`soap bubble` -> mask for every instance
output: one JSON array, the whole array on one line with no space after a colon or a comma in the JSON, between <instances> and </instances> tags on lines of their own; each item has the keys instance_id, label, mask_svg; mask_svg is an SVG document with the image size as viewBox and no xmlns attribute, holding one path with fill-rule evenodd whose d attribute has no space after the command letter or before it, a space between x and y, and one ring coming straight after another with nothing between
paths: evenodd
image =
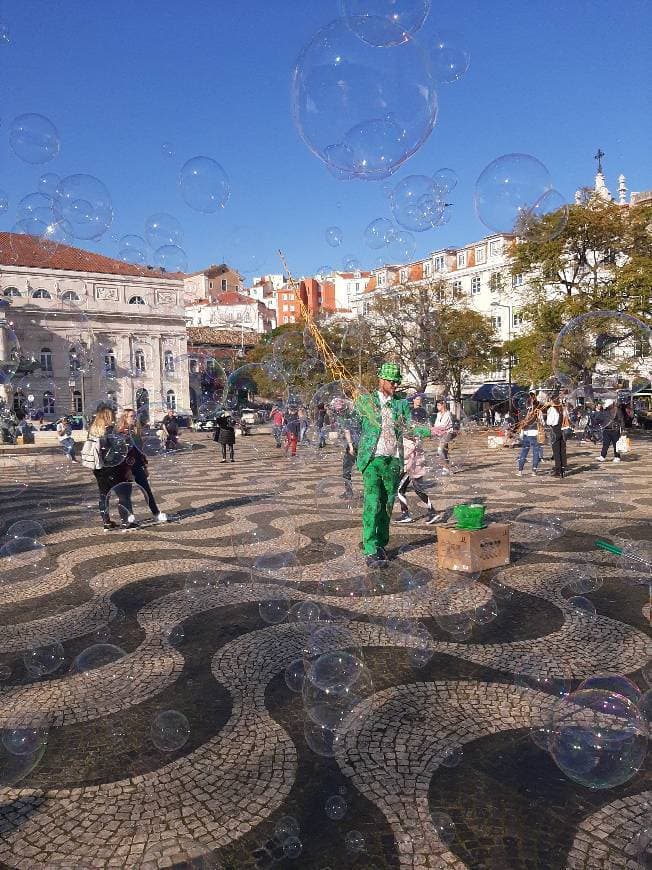
<instances>
[{"instance_id":1,"label":"soap bubble","mask_svg":"<svg viewBox=\"0 0 652 870\"><path fill-rule=\"evenodd\" d=\"M399 225L411 231L424 232L437 224L443 210L443 202L433 180L425 175L410 175L400 181L393 190L390 201L393 215Z\"/></svg>"},{"instance_id":2,"label":"soap bubble","mask_svg":"<svg viewBox=\"0 0 652 870\"><path fill-rule=\"evenodd\" d=\"M461 359L467 354L468 350L466 342L461 339L453 339L448 344L448 353L451 358L456 359Z\"/></svg>"},{"instance_id":3,"label":"soap bubble","mask_svg":"<svg viewBox=\"0 0 652 870\"><path fill-rule=\"evenodd\" d=\"M284 596L278 594L273 598L269 598L259 603L259 613L262 619L267 623L271 625L275 625L284 622L288 615L290 608L290 601Z\"/></svg>"},{"instance_id":4,"label":"soap bubble","mask_svg":"<svg viewBox=\"0 0 652 870\"><path fill-rule=\"evenodd\" d=\"M342 243L343 239L343 235L342 231L339 227L335 226L331 226L326 229L325 234L326 242L332 247L339 247Z\"/></svg>"},{"instance_id":5,"label":"soap bubble","mask_svg":"<svg viewBox=\"0 0 652 870\"><path fill-rule=\"evenodd\" d=\"M377 24L385 30L384 20L361 16L333 21L317 33L300 54L293 73L292 94L292 109L295 125L309 149L333 171L345 177L381 179L390 175L422 145L434 127L437 116L437 101L426 55L400 27L387 22L387 31L401 44L389 49L366 44L357 37L355 28L361 26L368 30Z\"/></svg>"},{"instance_id":6,"label":"soap bubble","mask_svg":"<svg viewBox=\"0 0 652 870\"><path fill-rule=\"evenodd\" d=\"M175 710L167 710L158 714L153 720L150 731L152 741L159 750L165 752L173 752L185 745L190 735L190 725L185 715Z\"/></svg>"},{"instance_id":7,"label":"soap bubble","mask_svg":"<svg viewBox=\"0 0 652 870\"><path fill-rule=\"evenodd\" d=\"M519 223L552 186L552 180L546 167L538 159L529 155L516 153L501 156L492 161L482 172L476 181L474 197L474 206L476 214L482 223L495 232L513 232Z\"/></svg>"},{"instance_id":8,"label":"soap bubble","mask_svg":"<svg viewBox=\"0 0 652 870\"><path fill-rule=\"evenodd\" d=\"M534 204L524 217L517 228L520 235L526 235L528 240L541 243L555 239L563 232L568 222L569 208L563 197L557 190L552 189L546 191Z\"/></svg>"},{"instance_id":9,"label":"soap bubble","mask_svg":"<svg viewBox=\"0 0 652 870\"><path fill-rule=\"evenodd\" d=\"M364 667L362 661L349 653L341 651L326 652L311 663L307 676L316 687L325 690L338 690L348 688L361 677Z\"/></svg>"},{"instance_id":10,"label":"soap bubble","mask_svg":"<svg viewBox=\"0 0 652 870\"><path fill-rule=\"evenodd\" d=\"M300 832L300 826L298 821L294 816L288 815L283 815L278 821L275 826L274 833L279 840L284 841L290 837L297 837Z\"/></svg>"},{"instance_id":11,"label":"soap bubble","mask_svg":"<svg viewBox=\"0 0 652 870\"><path fill-rule=\"evenodd\" d=\"M440 168L432 176L435 187L443 194L449 194L457 185L459 180L455 171L448 168Z\"/></svg>"},{"instance_id":12,"label":"soap bubble","mask_svg":"<svg viewBox=\"0 0 652 870\"><path fill-rule=\"evenodd\" d=\"M36 113L28 113L15 117L10 126L9 139L10 145L15 154L23 161L30 164L41 164L49 161L56 157L59 153L61 145L58 131L54 125L48 118Z\"/></svg>"},{"instance_id":13,"label":"soap bubble","mask_svg":"<svg viewBox=\"0 0 652 870\"><path fill-rule=\"evenodd\" d=\"M454 31L437 31L434 37L428 39L428 47L432 65L432 72L435 82L440 84L451 83L458 80L467 72L470 62L470 53L462 36Z\"/></svg>"},{"instance_id":14,"label":"soap bubble","mask_svg":"<svg viewBox=\"0 0 652 870\"><path fill-rule=\"evenodd\" d=\"M41 524L35 520L27 519L29 520L21 520L14 523L8 528L5 534L5 538L30 538L37 540L46 534L45 530Z\"/></svg>"},{"instance_id":15,"label":"soap bubble","mask_svg":"<svg viewBox=\"0 0 652 870\"><path fill-rule=\"evenodd\" d=\"M389 236L388 251L388 258L390 262L402 264L411 261L416 251L416 239L410 231L404 229L395 231Z\"/></svg>"},{"instance_id":16,"label":"soap bubble","mask_svg":"<svg viewBox=\"0 0 652 870\"><path fill-rule=\"evenodd\" d=\"M326 800L325 805L325 812L329 819L338 821L345 817L348 808L345 799L340 795L333 795Z\"/></svg>"},{"instance_id":17,"label":"soap bubble","mask_svg":"<svg viewBox=\"0 0 652 870\"><path fill-rule=\"evenodd\" d=\"M112 644L104 643L98 643L87 648L77 655L72 664L71 671L75 673L85 673L114 664L126 656L126 652L119 647Z\"/></svg>"},{"instance_id":18,"label":"soap bubble","mask_svg":"<svg viewBox=\"0 0 652 870\"><path fill-rule=\"evenodd\" d=\"M389 219L380 217L375 219L369 223L364 232L364 238L367 246L373 249L380 249L386 247L388 243L388 234L393 228L392 222Z\"/></svg>"},{"instance_id":19,"label":"soap bubble","mask_svg":"<svg viewBox=\"0 0 652 870\"><path fill-rule=\"evenodd\" d=\"M649 378L649 366L645 361L650 358L652 330L642 321L631 315L610 310L595 310L575 317L564 326L556 338L552 354L552 367L556 378L582 387L585 399L597 400L610 397L603 396L604 390L597 388L598 378L615 388L625 370L631 376L637 375ZM612 403L608 416L614 414L616 402Z\"/></svg>"},{"instance_id":20,"label":"soap bubble","mask_svg":"<svg viewBox=\"0 0 652 870\"><path fill-rule=\"evenodd\" d=\"M11 44L11 37L8 25L4 20L0 20L0 44L5 45Z\"/></svg>"},{"instance_id":21,"label":"soap bubble","mask_svg":"<svg viewBox=\"0 0 652 870\"><path fill-rule=\"evenodd\" d=\"M118 259L124 262L133 264L142 265L147 264L147 244L141 236L130 234L120 237L118 244Z\"/></svg>"},{"instance_id":22,"label":"soap bubble","mask_svg":"<svg viewBox=\"0 0 652 870\"><path fill-rule=\"evenodd\" d=\"M36 722L29 724L21 724L16 727L9 727L2 730L1 735L2 743L4 747L11 755L18 756L23 756L32 755L37 752L47 743L48 731L43 726L41 722Z\"/></svg>"},{"instance_id":23,"label":"soap bubble","mask_svg":"<svg viewBox=\"0 0 652 870\"><path fill-rule=\"evenodd\" d=\"M625 676L617 673L603 673L590 676L583 681L577 690L596 689L609 692L616 695L620 695L626 698L634 704L638 704L641 697L641 692L637 685Z\"/></svg>"},{"instance_id":24,"label":"soap bubble","mask_svg":"<svg viewBox=\"0 0 652 870\"><path fill-rule=\"evenodd\" d=\"M341 0L342 16L349 21L349 25L359 38L373 46L393 46L403 42L421 28L429 12L430 0Z\"/></svg>"},{"instance_id":25,"label":"soap bubble","mask_svg":"<svg viewBox=\"0 0 652 870\"><path fill-rule=\"evenodd\" d=\"M363 700L371 695L373 691L373 686L370 674L360 661L355 679L351 682L347 680L347 674L342 674L340 682L335 682L332 686L323 688L317 685L312 678L312 667L308 668L302 692L305 710L312 721L319 725L332 730L338 729L344 729L349 726L354 708Z\"/></svg>"},{"instance_id":26,"label":"soap bubble","mask_svg":"<svg viewBox=\"0 0 652 870\"><path fill-rule=\"evenodd\" d=\"M303 845L300 839L295 836L290 836L283 841L283 852L285 857L292 860L298 858L301 854L303 850Z\"/></svg>"},{"instance_id":27,"label":"soap bubble","mask_svg":"<svg viewBox=\"0 0 652 870\"><path fill-rule=\"evenodd\" d=\"M39 178L38 187L38 192L46 195L53 199L56 195L61 178L57 173L48 172L50 173L45 173Z\"/></svg>"},{"instance_id":28,"label":"soap bubble","mask_svg":"<svg viewBox=\"0 0 652 870\"><path fill-rule=\"evenodd\" d=\"M445 767L452 768L458 766L461 762L463 758L463 751L462 747L458 745L445 748L441 757L440 764Z\"/></svg>"},{"instance_id":29,"label":"soap bubble","mask_svg":"<svg viewBox=\"0 0 652 870\"><path fill-rule=\"evenodd\" d=\"M65 222L65 226L70 235L77 239L99 239L111 225L113 220L113 207L111 197L105 185L96 177L86 174L76 174L65 177L59 182L54 203L54 213L58 220Z\"/></svg>"},{"instance_id":30,"label":"soap bubble","mask_svg":"<svg viewBox=\"0 0 652 870\"><path fill-rule=\"evenodd\" d=\"M550 752L557 765L572 780L591 789L613 788L630 780L640 769L644 762L647 746L647 724L637 707L623 696L599 689L586 689L575 692L557 706L554 718Z\"/></svg>"},{"instance_id":31,"label":"soap bubble","mask_svg":"<svg viewBox=\"0 0 652 870\"><path fill-rule=\"evenodd\" d=\"M183 231L180 222L173 216L167 213L157 213L148 217L145 224L145 237L149 245L155 250L167 246L173 246L180 247L183 241Z\"/></svg>"},{"instance_id":32,"label":"soap bubble","mask_svg":"<svg viewBox=\"0 0 652 870\"><path fill-rule=\"evenodd\" d=\"M344 840L346 849L354 854L365 851L366 843L364 835L360 831L352 830L346 833Z\"/></svg>"},{"instance_id":33,"label":"soap bubble","mask_svg":"<svg viewBox=\"0 0 652 870\"><path fill-rule=\"evenodd\" d=\"M50 569L49 558L49 553L45 545L31 538L13 537L0 546L0 571L14 571L19 572L21 580L43 575Z\"/></svg>"},{"instance_id":34,"label":"soap bubble","mask_svg":"<svg viewBox=\"0 0 652 870\"><path fill-rule=\"evenodd\" d=\"M436 834L443 843L451 843L455 836L455 827L454 823L449 815L443 812L437 811L433 811L431 814L432 823Z\"/></svg>"},{"instance_id":35,"label":"soap bubble","mask_svg":"<svg viewBox=\"0 0 652 870\"><path fill-rule=\"evenodd\" d=\"M39 678L52 673L59 669L65 660L65 655L63 647L59 642L54 641L29 650L23 653L23 661L26 671L32 676Z\"/></svg>"},{"instance_id":36,"label":"soap bubble","mask_svg":"<svg viewBox=\"0 0 652 870\"><path fill-rule=\"evenodd\" d=\"M152 264L169 273L183 273L188 271L188 263L186 251L176 245L164 245L154 251Z\"/></svg>"},{"instance_id":37,"label":"soap bubble","mask_svg":"<svg viewBox=\"0 0 652 870\"><path fill-rule=\"evenodd\" d=\"M561 698L568 696L572 686L572 678L568 666L562 661L549 662L534 657L524 659L515 666L514 684L518 687L531 689Z\"/></svg>"},{"instance_id":38,"label":"soap bubble","mask_svg":"<svg viewBox=\"0 0 652 870\"><path fill-rule=\"evenodd\" d=\"M344 256L341 265L341 271L346 272L354 272L361 271L363 268L362 264L356 256L352 254L348 254Z\"/></svg>"},{"instance_id":39,"label":"soap bubble","mask_svg":"<svg viewBox=\"0 0 652 870\"><path fill-rule=\"evenodd\" d=\"M7 212L9 207L9 199L7 194L4 190L0 189L0 214L3 214Z\"/></svg>"},{"instance_id":40,"label":"soap bubble","mask_svg":"<svg viewBox=\"0 0 652 870\"><path fill-rule=\"evenodd\" d=\"M148 845L142 858L138 862L137 866L143 870L159 870L159 868L188 868L188 870L222 870L222 865L210 852L210 848L202 843L183 837L179 839L167 839ZM67 863L60 870L69 870L71 864ZM153 835L152 839L162 836L158 833Z\"/></svg>"},{"instance_id":41,"label":"soap bubble","mask_svg":"<svg viewBox=\"0 0 652 870\"><path fill-rule=\"evenodd\" d=\"M302 691L305 674L304 658L298 658L289 663L285 669L284 675L286 684L291 691L298 693Z\"/></svg>"},{"instance_id":42,"label":"soap bubble","mask_svg":"<svg viewBox=\"0 0 652 870\"><path fill-rule=\"evenodd\" d=\"M573 596L568 599L568 604L577 615L588 618L595 617L596 613L595 605L590 600L583 596Z\"/></svg>"},{"instance_id":43,"label":"soap bubble","mask_svg":"<svg viewBox=\"0 0 652 870\"><path fill-rule=\"evenodd\" d=\"M225 207L230 195L230 182L222 166L211 158L204 156L198 156L192 158L185 163L180 172L179 179L179 185L183 198L188 205L195 210L204 213L214 213L219 209Z\"/></svg>"},{"instance_id":44,"label":"soap bubble","mask_svg":"<svg viewBox=\"0 0 652 870\"><path fill-rule=\"evenodd\" d=\"M652 727L652 690L646 690L641 696L637 705L641 713L644 717L648 724L648 732Z\"/></svg>"}]
</instances>

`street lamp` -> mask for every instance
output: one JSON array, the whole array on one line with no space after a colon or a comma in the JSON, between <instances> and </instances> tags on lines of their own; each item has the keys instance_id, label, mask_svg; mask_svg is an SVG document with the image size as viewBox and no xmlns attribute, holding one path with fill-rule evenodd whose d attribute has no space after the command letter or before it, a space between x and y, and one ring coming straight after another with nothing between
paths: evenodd
<instances>
[{"instance_id":1,"label":"street lamp","mask_svg":"<svg viewBox=\"0 0 652 870\"><path fill-rule=\"evenodd\" d=\"M508 350L508 389L509 393L508 402L508 413L511 418L512 402L512 361L511 346ZM508 313L508 343L511 343L512 331L511 327L512 323L512 306L494 301L490 303L490 307L498 307L507 309Z\"/></svg>"}]
</instances>

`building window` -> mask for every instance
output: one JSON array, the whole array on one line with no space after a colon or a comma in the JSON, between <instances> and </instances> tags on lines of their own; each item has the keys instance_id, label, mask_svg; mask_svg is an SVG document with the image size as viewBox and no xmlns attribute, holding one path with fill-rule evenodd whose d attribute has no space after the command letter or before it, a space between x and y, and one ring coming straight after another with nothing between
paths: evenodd
<instances>
[{"instance_id":1,"label":"building window","mask_svg":"<svg viewBox=\"0 0 652 870\"><path fill-rule=\"evenodd\" d=\"M432 264L429 262L425 262L423 265L423 272L424 278L428 278L431 277L432 269Z\"/></svg>"},{"instance_id":2,"label":"building window","mask_svg":"<svg viewBox=\"0 0 652 870\"><path fill-rule=\"evenodd\" d=\"M523 314L520 312L513 312L512 317L512 325L515 327L521 326L523 322Z\"/></svg>"},{"instance_id":3,"label":"building window","mask_svg":"<svg viewBox=\"0 0 652 870\"><path fill-rule=\"evenodd\" d=\"M104 360L104 366L106 372L116 372L116 360L114 351L111 349L105 353Z\"/></svg>"},{"instance_id":4,"label":"building window","mask_svg":"<svg viewBox=\"0 0 652 870\"><path fill-rule=\"evenodd\" d=\"M363 304L363 316L365 316L369 314L369 303L365 302Z\"/></svg>"},{"instance_id":5,"label":"building window","mask_svg":"<svg viewBox=\"0 0 652 870\"><path fill-rule=\"evenodd\" d=\"M486 262L486 252L484 247L476 247L475 250L475 260L476 264L482 264Z\"/></svg>"},{"instance_id":6,"label":"building window","mask_svg":"<svg viewBox=\"0 0 652 870\"><path fill-rule=\"evenodd\" d=\"M46 414L54 414L55 412L54 396L50 391L46 391L43 395L43 412Z\"/></svg>"},{"instance_id":7,"label":"building window","mask_svg":"<svg viewBox=\"0 0 652 870\"><path fill-rule=\"evenodd\" d=\"M73 346L69 351L69 366L71 374L79 371L80 367L80 361L76 350Z\"/></svg>"},{"instance_id":8,"label":"building window","mask_svg":"<svg viewBox=\"0 0 652 870\"><path fill-rule=\"evenodd\" d=\"M145 359L145 355L142 349L135 350L134 358L134 362L135 368L137 372L141 373L145 372L146 368Z\"/></svg>"},{"instance_id":9,"label":"building window","mask_svg":"<svg viewBox=\"0 0 652 870\"><path fill-rule=\"evenodd\" d=\"M386 274L384 273L380 273L377 277L377 283L379 287L385 286L386 282Z\"/></svg>"},{"instance_id":10,"label":"building window","mask_svg":"<svg viewBox=\"0 0 652 870\"><path fill-rule=\"evenodd\" d=\"M502 240L494 240L489 243L489 252L491 256L499 256L502 252Z\"/></svg>"},{"instance_id":11,"label":"building window","mask_svg":"<svg viewBox=\"0 0 652 870\"><path fill-rule=\"evenodd\" d=\"M514 287L521 286L522 286L524 282L524 278L522 274L518 274L513 276L512 283Z\"/></svg>"},{"instance_id":12,"label":"building window","mask_svg":"<svg viewBox=\"0 0 652 870\"><path fill-rule=\"evenodd\" d=\"M457 253L457 268L464 268L466 265L466 252L462 251Z\"/></svg>"},{"instance_id":13,"label":"building window","mask_svg":"<svg viewBox=\"0 0 652 870\"><path fill-rule=\"evenodd\" d=\"M213 290L213 281L209 281L209 289Z\"/></svg>"},{"instance_id":14,"label":"building window","mask_svg":"<svg viewBox=\"0 0 652 870\"><path fill-rule=\"evenodd\" d=\"M145 303L143 298L139 295L135 295L130 298L128 304L133 305L144 305Z\"/></svg>"},{"instance_id":15,"label":"building window","mask_svg":"<svg viewBox=\"0 0 652 870\"><path fill-rule=\"evenodd\" d=\"M477 275L472 277L471 282L471 293L475 295L480 293L481 289L481 277Z\"/></svg>"},{"instance_id":16,"label":"building window","mask_svg":"<svg viewBox=\"0 0 652 870\"><path fill-rule=\"evenodd\" d=\"M360 282L356 282L355 285L355 291L358 292L360 291Z\"/></svg>"},{"instance_id":17,"label":"building window","mask_svg":"<svg viewBox=\"0 0 652 870\"><path fill-rule=\"evenodd\" d=\"M189 364L189 370L191 374L196 374L200 371L199 370L198 360L193 358L194 359L190 359Z\"/></svg>"},{"instance_id":18,"label":"building window","mask_svg":"<svg viewBox=\"0 0 652 870\"><path fill-rule=\"evenodd\" d=\"M222 291L226 291L227 289L227 280L225 279L221 279L221 287Z\"/></svg>"},{"instance_id":19,"label":"building window","mask_svg":"<svg viewBox=\"0 0 652 870\"><path fill-rule=\"evenodd\" d=\"M64 292L61 296L61 301L68 302L79 302L79 297L77 293L69 290Z\"/></svg>"},{"instance_id":20,"label":"building window","mask_svg":"<svg viewBox=\"0 0 652 870\"><path fill-rule=\"evenodd\" d=\"M32 295L32 299L33 298L51 299L51 294L47 290L40 288L35 291Z\"/></svg>"},{"instance_id":21,"label":"building window","mask_svg":"<svg viewBox=\"0 0 652 870\"><path fill-rule=\"evenodd\" d=\"M408 273L407 269L401 269L399 275L399 279L401 283L403 283L407 282L408 277Z\"/></svg>"},{"instance_id":22,"label":"building window","mask_svg":"<svg viewBox=\"0 0 652 870\"><path fill-rule=\"evenodd\" d=\"M176 398L175 394L173 390L168 390L166 394L166 407L172 410L176 410Z\"/></svg>"},{"instance_id":23,"label":"building window","mask_svg":"<svg viewBox=\"0 0 652 870\"><path fill-rule=\"evenodd\" d=\"M7 287L3 292L4 297L20 297L21 295L16 287Z\"/></svg>"},{"instance_id":24,"label":"building window","mask_svg":"<svg viewBox=\"0 0 652 870\"><path fill-rule=\"evenodd\" d=\"M490 281L489 283L491 292L498 292L502 290L503 284L502 277L500 273L496 272L491 274Z\"/></svg>"},{"instance_id":25,"label":"building window","mask_svg":"<svg viewBox=\"0 0 652 870\"><path fill-rule=\"evenodd\" d=\"M73 390L73 409L76 414L80 414L83 413L83 409L82 396L80 390Z\"/></svg>"},{"instance_id":26,"label":"building window","mask_svg":"<svg viewBox=\"0 0 652 870\"><path fill-rule=\"evenodd\" d=\"M438 255L434 257L434 268L436 272L443 272L445 269L445 259L444 255Z\"/></svg>"},{"instance_id":27,"label":"building window","mask_svg":"<svg viewBox=\"0 0 652 870\"><path fill-rule=\"evenodd\" d=\"M19 390L14 393L13 400L13 407L14 411L23 411L27 408L27 403L25 395L22 390Z\"/></svg>"},{"instance_id":28,"label":"building window","mask_svg":"<svg viewBox=\"0 0 652 870\"><path fill-rule=\"evenodd\" d=\"M497 329L500 329L502 326L502 317L501 315L497 315L491 317L492 326Z\"/></svg>"},{"instance_id":29,"label":"building window","mask_svg":"<svg viewBox=\"0 0 652 870\"><path fill-rule=\"evenodd\" d=\"M40 350L40 364L41 370L45 372L52 373L53 369L52 358L52 353L50 349L45 347Z\"/></svg>"},{"instance_id":30,"label":"building window","mask_svg":"<svg viewBox=\"0 0 652 870\"><path fill-rule=\"evenodd\" d=\"M166 350L164 353L164 371L168 373L174 373L175 369L174 357L172 351Z\"/></svg>"},{"instance_id":31,"label":"building window","mask_svg":"<svg viewBox=\"0 0 652 870\"><path fill-rule=\"evenodd\" d=\"M454 297L461 295L463 291L462 282L461 280L456 280L452 282L452 292Z\"/></svg>"}]
</instances>

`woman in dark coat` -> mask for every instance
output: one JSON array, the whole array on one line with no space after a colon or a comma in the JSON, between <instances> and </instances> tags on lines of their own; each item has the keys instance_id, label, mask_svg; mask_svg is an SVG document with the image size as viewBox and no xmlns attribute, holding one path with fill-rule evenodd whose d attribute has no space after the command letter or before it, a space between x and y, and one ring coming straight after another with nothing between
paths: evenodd
<instances>
[{"instance_id":1,"label":"woman in dark coat","mask_svg":"<svg viewBox=\"0 0 652 870\"><path fill-rule=\"evenodd\" d=\"M222 454L222 458L221 462L225 463L227 460L226 456L228 445L230 461L234 462L235 429L233 419L228 415L222 415L216 420L217 426L214 432L213 439L221 445Z\"/></svg>"}]
</instances>

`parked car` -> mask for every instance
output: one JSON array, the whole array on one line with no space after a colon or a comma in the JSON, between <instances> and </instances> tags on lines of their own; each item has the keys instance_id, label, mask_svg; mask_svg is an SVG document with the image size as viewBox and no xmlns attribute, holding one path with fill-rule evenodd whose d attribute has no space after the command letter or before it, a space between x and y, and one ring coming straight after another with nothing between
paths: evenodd
<instances>
[{"instance_id":1,"label":"parked car","mask_svg":"<svg viewBox=\"0 0 652 870\"><path fill-rule=\"evenodd\" d=\"M247 407L241 409L238 414L239 420L246 424L251 425L260 422L259 414L257 410L253 408Z\"/></svg>"},{"instance_id":2,"label":"parked car","mask_svg":"<svg viewBox=\"0 0 652 870\"><path fill-rule=\"evenodd\" d=\"M212 431L217 427L216 417L206 417L202 416L193 420L191 424L192 431Z\"/></svg>"}]
</instances>

